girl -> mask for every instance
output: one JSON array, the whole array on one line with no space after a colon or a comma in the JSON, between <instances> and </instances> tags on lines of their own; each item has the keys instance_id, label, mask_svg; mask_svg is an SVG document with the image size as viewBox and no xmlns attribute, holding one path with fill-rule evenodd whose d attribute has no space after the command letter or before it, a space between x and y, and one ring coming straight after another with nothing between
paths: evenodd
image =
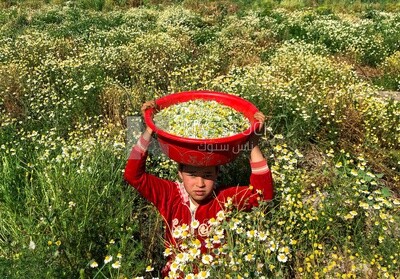
<instances>
[{"instance_id":1,"label":"girl","mask_svg":"<svg viewBox=\"0 0 400 279\"><path fill-rule=\"evenodd\" d=\"M273 185L272 176L267 163L258 145L258 133L263 127L266 118L263 113L257 112L254 116L261 124L259 130L255 132L251 140L250 163L251 169L250 184L246 186L216 187L219 166L204 166L178 165L178 175L181 181L172 181L160 178L146 172L146 159L148 154L147 150L151 140L153 132L148 125L132 150L125 169L124 177L127 182L139 191L142 196L154 204L164 219L166 226L166 233L165 237L167 246L179 246L172 234L175 227L185 225L190 226L195 219L198 226L191 228L192 233L201 241L201 252L207 251L205 240L209 233L210 227L209 220L216 217L217 213L224 209L224 205L229 199L237 208L246 210L258 205L259 199L268 200L273 199ZM144 102L142 109L142 114L147 109L156 107L155 101ZM168 276L170 259L162 272L163 278Z\"/></svg>"}]
</instances>

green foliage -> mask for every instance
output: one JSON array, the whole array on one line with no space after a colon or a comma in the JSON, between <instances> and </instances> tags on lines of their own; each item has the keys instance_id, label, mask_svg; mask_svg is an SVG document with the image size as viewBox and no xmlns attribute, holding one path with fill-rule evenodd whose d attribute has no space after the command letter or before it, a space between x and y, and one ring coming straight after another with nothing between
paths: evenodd
<instances>
[{"instance_id":1,"label":"green foliage","mask_svg":"<svg viewBox=\"0 0 400 279\"><path fill-rule=\"evenodd\" d=\"M273 172L276 196L274 201L249 213L233 212L231 217L242 221L239 232L228 219L218 224L228 233L220 260L209 268L210 276L226 275L311 278L318 272L321 277L397 277L400 252L398 185L399 181L400 107L398 100L382 98L378 93L380 89L358 76L355 68L367 65L383 73L376 81L387 89L399 90L399 14L372 8L359 8L360 13L338 13L333 1L317 1L317 9L275 9L281 5L310 6L314 1L251 1L220 2L210 1L171 1L166 5L151 6L155 1L52 1L47 5L32 1L5 1L0 12L0 215L0 278L108 278L144 276L146 266L154 267L152 275L156 276L164 263L161 219L154 209L124 183L122 176L128 150L126 141L131 141L125 121L128 116L139 115L142 102L173 92L198 89L225 91L248 99L269 117L260 145ZM223 184L246 184L250 169L247 159L248 153L244 152L235 161L221 168L219 182ZM176 165L154 146L147 162L149 172L167 179L176 179ZM255 230L268 234L268 241L255 241Z\"/></svg>"},{"instance_id":2,"label":"green foliage","mask_svg":"<svg viewBox=\"0 0 400 279\"><path fill-rule=\"evenodd\" d=\"M133 259L139 255L140 244L134 236L138 233L137 221L131 215L134 198L130 189L122 184L120 173L122 164L103 147L97 150L94 143L91 156L87 156L79 162L79 158L73 158L63 155L63 161L51 160L51 164L43 164L38 157L32 159L34 163L23 164L17 156L11 157L7 156L3 157L1 189L0 194L2 207L0 232L2 247L1 252L3 257L13 259L8 267L16 271L8 278L16 278L29 275L24 272L36 271L34 278L39 277L42 272L48 276L78 277L78 271L85 268L85 261L89 262L92 258L100 262L106 254L109 241L113 239L116 243L114 249L126 257ZM125 269L134 271L136 267L126 262ZM14 180L20 176L23 180ZM48 269L48 263L52 268Z\"/></svg>"},{"instance_id":3,"label":"green foliage","mask_svg":"<svg viewBox=\"0 0 400 279\"><path fill-rule=\"evenodd\" d=\"M400 51L398 51L393 54L385 58L385 59L379 66L380 70L384 73L383 74L378 80L379 83L386 88L394 90L400 90Z\"/></svg>"}]
</instances>

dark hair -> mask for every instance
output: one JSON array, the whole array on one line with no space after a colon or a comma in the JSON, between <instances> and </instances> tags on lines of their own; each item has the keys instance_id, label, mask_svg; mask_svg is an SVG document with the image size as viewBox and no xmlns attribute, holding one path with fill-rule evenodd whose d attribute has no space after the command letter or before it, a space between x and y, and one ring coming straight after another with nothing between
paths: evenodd
<instances>
[{"instance_id":1,"label":"dark hair","mask_svg":"<svg viewBox=\"0 0 400 279\"><path fill-rule=\"evenodd\" d=\"M184 167L187 166L186 164L178 163L178 171L181 171L182 172ZM216 167L215 165L216 173L218 173L220 168L218 165Z\"/></svg>"}]
</instances>

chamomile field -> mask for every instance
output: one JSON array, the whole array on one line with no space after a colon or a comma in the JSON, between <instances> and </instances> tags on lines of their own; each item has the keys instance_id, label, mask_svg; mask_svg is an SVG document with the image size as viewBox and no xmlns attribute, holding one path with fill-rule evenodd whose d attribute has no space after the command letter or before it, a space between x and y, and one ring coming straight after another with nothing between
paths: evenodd
<instances>
[{"instance_id":1,"label":"chamomile field","mask_svg":"<svg viewBox=\"0 0 400 279\"><path fill-rule=\"evenodd\" d=\"M143 1L31 0L27 1L1 1L0 12L0 278L161 278L160 271L167 255L175 254L170 279L184 273L183 278L400 278L400 7L397 1L249 1ZM173 235L184 242L179 249L164 249L162 219L151 205L123 181L123 172L130 149L143 128L140 109L143 102L177 92L200 89L231 93L251 102L268 117L260 145L273 173L275 198L250 212L222 211L210 221L209 254L200 254L199 244L188 228L197 226L196 222L178 228ZM220 184L247 185L250 172L246 150L237 159L221 168ZM164 178L176 179L177 165L160 152L154 139L147 164L148 171Z\"/></svg>"}]
</instances>

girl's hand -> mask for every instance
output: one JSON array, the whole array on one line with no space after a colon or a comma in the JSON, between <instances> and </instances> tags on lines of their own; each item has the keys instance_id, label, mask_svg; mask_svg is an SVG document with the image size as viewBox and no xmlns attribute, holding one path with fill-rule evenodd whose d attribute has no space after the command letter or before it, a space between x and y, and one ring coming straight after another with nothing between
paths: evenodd
<instances>
[{"instance_id":1,"label":"girl's hand","mask_svg":"<svg viewBox=\"0 0 400 279\"><path fill-rule=\"evenodd\" d=\"M262 135L265 122L267 117L260 111L259 111L254 114L254 117L260 124L256 130L254 132L250 139L250 143L253 148L258 145L259 139Z\"/></svg>"},{"instance_id":2,"label":"girl's hand","mask_svg":"<svg viewBox=\"0 0 400 279\"><path fill-rule=\"evenodd\" d=\"M141 112L143 116L144 114L147 109L152 108L156 109L157 107L156 102L153 100L149 101L148 101L144 103L143 104L141 108Z\"/></svg>"},{"instance_id":3,"label":"girl's hand","mask_svg":"<svg viewBox=\"0 0 400 279\"><path fill-rule=\"evenodd\" d=\"M254 114L254 118L260 123L259 127L257 128L251 136L249 141L251 149L250 154L250 160L253 162L257 162L265 160L265 159L258 145L259 140L263 133L264 129L264 125L267 118L262 112L259 111Z\"/></svg>"},{"instance_id":4,"label":"girl's hand","mask_svg":"<svg viewBox=\"0 0 400 279\"><path fill-rule=\"evenodd\" d=\"M261 132L265 122L266 118L264 114L260 111L259 111L254 114L254 118L260 122L260 123L259 127L256 132Z\"/></svg>"},{"instance_id":5,"label":"girl's hand","mask_svg":"<svg viewBox=\"0 0 400 279\"><path fill-rule=\"evenodd\" d=\"M146 110L150 108L157 109L157 105L155 101L153 100L143 103L141 108L141 112L144 118L145 112ZM147 134L145 138L149 139L149 135L151 136L153 131L149 126L146 126L146 130L148 134L149 134L148 136Z\"/></svg>"}]
</instances>

